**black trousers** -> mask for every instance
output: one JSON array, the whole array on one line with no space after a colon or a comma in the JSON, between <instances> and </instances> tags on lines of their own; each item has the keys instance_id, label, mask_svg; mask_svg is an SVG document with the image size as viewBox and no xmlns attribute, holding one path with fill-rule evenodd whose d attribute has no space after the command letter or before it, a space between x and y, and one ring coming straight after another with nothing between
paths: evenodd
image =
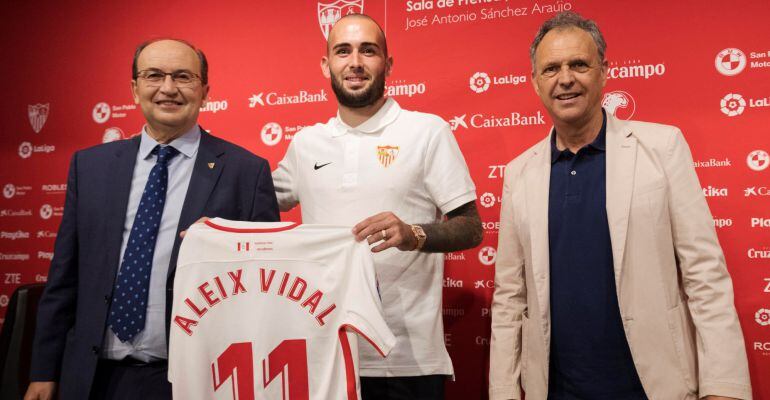
<instances>
[{"instance_id":1,"label":"black trousers","mask_svg":"<svg viewBox=\"0 0 770 400\"><path fill-rule=\"evenodd\" d=\"M168 366L166 361L146 364L124 361L100 360L97 365L95 377L91 391L90 400L172 400L171 384L167 380Z\"/></svg>"},{"instance_id":2,"label":"black trousers","mask_svg":"<svg viewBox=\"0 0 770 400\"><path fill-rule=\"evenodd\" d=\"M444 386L447 376L445 375L429 375L425 376L405 377L360 377L362 400L444 400Z\"/></svg>"}]
</instances>

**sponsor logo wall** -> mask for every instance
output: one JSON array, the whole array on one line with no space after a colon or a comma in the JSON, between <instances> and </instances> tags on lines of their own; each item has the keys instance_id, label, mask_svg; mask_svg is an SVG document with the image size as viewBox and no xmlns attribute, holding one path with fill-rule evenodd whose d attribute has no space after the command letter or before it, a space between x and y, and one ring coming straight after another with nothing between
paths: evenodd
<instances>
[{"instance_id":1,"label":"sponsor logo wall","mask_svg":"<svg viewBox=\"0 0 770 400\"><path fill-rule=\"evenodd\" d=\"M336 98L318 66L331 25L343 15L362 11L375 17L385 30L395 63L385 91L405 108L437 114L447 121L461 147L476 184L485 239L478 248L445 255L444 306L447 345L455 363L456 381L448 383L449 400L485 398L492 298L505 164L547 134L552 122L533 89L528 48L539 24L559 11L576 10L598 21L608 43L608 81L600 99L608 113L618 118L658 122L679 126L691 147L693 159L733 281L753 379L755 398L770 398L770 359L770 170L770 28L766 3L745 0L722 5L705 1L678 8L670 2L599 2L563 0L324 0L320 1L209 3L187 9L185 19L165 18L178 8L158 3L150 14L141 4L106 5L97 14L87 5L62 8L30 7L21 3L10 5L15 21L0 26L2 36L16 38L6 50L21 73L1 78L9 94L0 110L0 147L5 165L0 172L0 323L5 314L8 300L16 286L46 281L67 189L67 170L72 154L79 149L133 137L140 132L144 119L130 92L130 62L136 44L151 37L168 36L187 38L206 52L210 62L210 98L199 110L203 128L267 158L275 168L293 137L305 126L326 121L336 113ZM383 146L375 156L384 165L398 165L398 148ZM226 23L212 22L211 15L239 15ZM298 211L282 214L283 220L300 220ZM654 21L638 17L659 8ZM28 36L29 25L47 27ZM73 18L84 31L71 32ZM692 29L688 26L715 27L710 29Z\"/></svg>"}]
</instances>

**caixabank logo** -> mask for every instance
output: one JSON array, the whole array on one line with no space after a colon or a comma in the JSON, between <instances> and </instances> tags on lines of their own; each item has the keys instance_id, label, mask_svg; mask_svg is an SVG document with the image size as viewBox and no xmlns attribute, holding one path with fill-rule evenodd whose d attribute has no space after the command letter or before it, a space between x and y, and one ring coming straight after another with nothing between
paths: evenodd
<instances>
[{"instance_id":1,"label":"caixabank logo","mask_svg":"<svg viewBox=\"0 0 770 400\"><path fill-rule=\"evenodd\" d=\"M279 91L268 91L270 92L261 91L257 93L253 93L248 99L250 108L274 106L295 105L300 104L324 102L328 101L328 94L324 89L314 90L303 90L287 93Z\"/></svg>"},{"instance_id":2,"label":"caixabank logo","mask_svg":"<svg viewBox=\"0 0 770 400\"><path fill-rule=\"evenodd\" d=\"M452 131L457 132L468 129L509 128L531 126L543 126L546 124L544 115L540 110L533 113L523 113L515 111L504 115L480 113L468 114L468 113L456 116L450 119L449 123Z\"/></svg>"}]
</instances>

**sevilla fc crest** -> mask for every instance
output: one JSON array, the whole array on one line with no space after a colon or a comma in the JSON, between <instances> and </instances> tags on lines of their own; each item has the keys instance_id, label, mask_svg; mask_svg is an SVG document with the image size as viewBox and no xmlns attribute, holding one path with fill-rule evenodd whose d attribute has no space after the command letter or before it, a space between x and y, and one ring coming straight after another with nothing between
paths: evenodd
<instances>
[{"instance_id":1,"label":"sevilla fc crest","mask_svg":"<svg viewBox=\"0 0 770 400\"><path fill-rule=\"evenodd\" d=\"M328 35L332 27L342 16L350 14L359 14L363 13L363 6L364 0L339 0L325 4L318 1L318 19L320 27L325 39L328 39Z\"/></svg>"},{"instance_id":2,"label":"sevilla fc crest","mask_svg":"<svg viewBox=\"0 0 770 400\"><path fill-rule=\"evenodd\" d=\"M399 150L399 146L377 146L377 156L380 163L383 167L387 167L394 162L398 154Z\"/></svg>"},{"instance_id":3,"label":"sevilla fc crest","mask_svg":"<svg viewBox=\"0 0 770 400\"><path fill-rule=\"evenodd\" d=\"M37 133L39 133L43 127L47 119L49 112L49 107L50 103L42 104L28 105L28 115L30 123L33 129Z\"/></svg>"}]
</instances>

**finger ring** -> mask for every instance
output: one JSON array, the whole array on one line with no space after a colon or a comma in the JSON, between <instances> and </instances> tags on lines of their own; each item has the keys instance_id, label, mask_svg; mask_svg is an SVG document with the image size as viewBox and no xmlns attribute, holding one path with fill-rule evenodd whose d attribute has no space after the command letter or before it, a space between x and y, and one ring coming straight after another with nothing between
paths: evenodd
<instances>
[{"instance_id":1,"label":"finger ring","mask_svg":"<svg viewBox=\"0 0 770 400\"><path fill-rule=\"evenodd\" d=\"M387 240L387 232L384 228L381 233L383 237L383 240Z\"/></svg>"}]
</instances>

